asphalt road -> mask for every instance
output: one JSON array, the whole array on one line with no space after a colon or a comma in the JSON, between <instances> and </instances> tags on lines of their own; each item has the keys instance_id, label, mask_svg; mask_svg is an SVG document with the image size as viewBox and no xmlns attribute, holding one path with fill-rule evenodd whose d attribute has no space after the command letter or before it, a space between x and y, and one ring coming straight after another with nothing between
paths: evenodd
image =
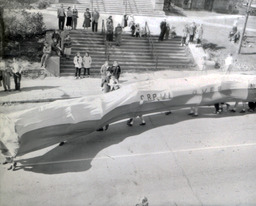
<instances>
[{"instance_id":1,"label":"asphalt road","mask_svg":"<svg viewBox=\"0 0 256 206\"><path fill-rule=\"evenodd\" d=\"M86 137L82 134L77 138L61 147L55 145L50 148L26 155L18 158L18 166L16 171L7 171L5 166L0 166L0 205L40 206L51 205L73 205L118 206L137 205L145 195L148 199L150 206L183 205L205 205L209 206L218 205L256 205L256 129L255 125L256 119L256 113L238 114L225 113L217 116L212 114L213 108L201 108L199 117L194 118L187 115L188 110L173 111L172 115L156 114L145 117L147 126L139 126L139 118L133 127L128 127L125 122L120 122L110 125L109 131L101 132L96 132Z\"/></svg>"}]
</instances>

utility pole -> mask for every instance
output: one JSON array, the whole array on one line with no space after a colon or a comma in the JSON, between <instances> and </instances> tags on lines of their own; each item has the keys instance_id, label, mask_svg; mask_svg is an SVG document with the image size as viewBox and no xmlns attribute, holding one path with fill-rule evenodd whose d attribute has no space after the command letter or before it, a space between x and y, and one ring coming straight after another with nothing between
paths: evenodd
<instances>
[{"instance_id":1,"label":"utility pole","mask_svg":"<svg viewBox=\"0 0 256 206\"><path fill-rule=\"evenodd\" d=\"M250 14L250 8L253 0L248 0L248 1L247 5L248 4L246 12L246 17L244 25L242 34L240 38L238 52L238 54L240 54L243 40L247 24L248 19Z\"/></svg>"}]
</instances>

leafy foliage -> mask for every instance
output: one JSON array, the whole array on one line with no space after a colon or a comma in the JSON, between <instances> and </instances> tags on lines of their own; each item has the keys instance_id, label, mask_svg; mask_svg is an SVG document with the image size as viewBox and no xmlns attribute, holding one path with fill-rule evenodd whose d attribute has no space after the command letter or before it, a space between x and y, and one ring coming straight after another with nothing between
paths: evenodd
<instances>
[{"instance_id":1,"label":"leafy foliage","mask_svg":"<svg viewBox=\"0 0 256 206\"><path fill-rule=\"evenodd\" d=\"M10 11L4 16L5 28L5 33L7 38L10 39L22 40L23 39L28 38L35 35L41 34L45 32L45 25L43 21L43 15L40 13L31 13L24 10L16 10L14 11Z\"/></svg>"}]
</instances>

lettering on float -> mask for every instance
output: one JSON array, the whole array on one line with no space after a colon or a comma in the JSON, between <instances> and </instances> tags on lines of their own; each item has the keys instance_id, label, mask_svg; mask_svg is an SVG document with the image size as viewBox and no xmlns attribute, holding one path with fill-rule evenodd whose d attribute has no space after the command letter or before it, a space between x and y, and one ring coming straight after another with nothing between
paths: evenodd
<instances>
[{"instance_id":1,"label":"lettering on float","mask_svg":"<svg viewBox=\"0 0 256 206\"><path fill-rule=\"evenodd\" d=\"M202 88L201 90L193 90L193 92L192 92L194 95L199 94L212 93L210 92L221 91L222 90L221 86L217 87ZM217 90L215 89L217 88Z\"/></svg>"},{"instance_id":2,"label":"lettering on float","mask_svg":"<svg viewBox=\"0 0 256 206\"><path fill-rule=\"evenodd\" d=\"M140 96L140 100L145 101L156 101L171 100L172 98L172 96L170 92L165 92L161 93L158 93L160 94L154 93L152 93L144 94Z\"/></svg>"}]
</instances>

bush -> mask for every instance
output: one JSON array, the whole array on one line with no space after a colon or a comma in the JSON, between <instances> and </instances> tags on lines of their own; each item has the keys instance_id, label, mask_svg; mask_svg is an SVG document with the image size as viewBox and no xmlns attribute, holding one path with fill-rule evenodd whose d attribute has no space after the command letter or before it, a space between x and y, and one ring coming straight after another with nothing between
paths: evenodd
<instances>
[{"instance_id":1,"label":"bush","mask_svg":"<svg viewBox=\"0 0 256 206\"><path fill-rule=\"evenodd\" d=\"M38 2L38 8L41 9L45 9L50 6L50 2L52 2L50 0L46 1L47 0L42 0Z\"/></svg>"},{"instance_id":2,"label":"bush","mask_svg":"<svg viewBox=\"0 0 256 206\"><path fill-rule=\"evenodd\" d=\"M5 34L8 39L13 39L20 40L44 33L46 29L45 25L43 21L43 17L41 13L31 13L24 11L26 10L17 11L18 10L11 12L10 10L7 15L4 16L5 28Z\"/></svg>"}]
</instances>

